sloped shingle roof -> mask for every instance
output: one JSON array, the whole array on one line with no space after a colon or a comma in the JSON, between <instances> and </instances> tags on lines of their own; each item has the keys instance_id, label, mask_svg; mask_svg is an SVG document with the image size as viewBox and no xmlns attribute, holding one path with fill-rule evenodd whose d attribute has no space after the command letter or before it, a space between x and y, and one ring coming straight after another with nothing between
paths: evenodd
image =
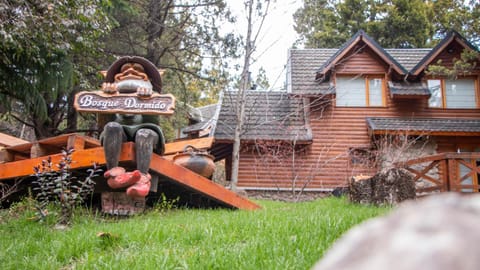
<instances>
[{"instance_id":1,"label":"sloped shingle roof","mask_svg":"<svg viewBox=\"0 0 480 270\"><path fill-rule=\"evenodd\" d=\"M289 52L290 62L291 84L292 94L300 94L304 95L313 94L325 94L334 93L334 86L328 82L320 83L315 81L316 70L329 59L338 49L291 49Z\"/></svg>"},{"instance_id":2,"label":"sloped shingle roof","mask_svg":"<svg viewBox=\"0 0 480 270\"><path fill-rule=\"evenodd\" d=\"M430 133L458 133L460 132L465 133L480 133L480 119L461 119L453 118L433 119L429 118L419 119L391 118L366 118L369 129L374 132L384 132L407 131L419 133L421 132Z\"/></svg>"},{"instance_id":3,"label":"sloped shingle roof","mask_svg":"<svg viewBox=\"0 0 480 270\"><path fill-rule=\"evenodd\" d=\"M247 91L244 131L241 137L242 140L256 140L260 139L277 140L285 140L308 141L312 140L311 130L305 117L304 106L301 98L296 98L284 92L260 91ZM236 97L237 91L225 93L223 99L220 112L215 131L215 135L216 140L233 140L236 121Z\"/></svg>"},{"instance_id":4,"label":"sloped shingle roof","mask_svg":"<svg viewBox=\"0 0 480 270\"><path fill-rule=\"evenodd\" d=\"M426 85L422 83L398 82L390 82L389 80L388 84L390 89L390 92L392 97L413 96L425 97L426 98L430 97L431 95L430 91Z\"/></svg>"},{"instance_id":5,"label":"sloped shingle roof","mask_svg":"<svg viewBox=\"0 0 480 270\"><path fill-rule=\"evenodd\" d=\"M419 48L415 49L385 49L385 51L391 55L394 59L408 71L409 71L417 65L419 61L420 61L433 49L429 48Z\"/></svg>"},{"instance_id":6,"label":"sloped shingle roof","mask_svg":"<svg viewBox=\"0 0 480 270\"><path fill-rule=\"evenodd\" d=\"M315 75L319 67L325 64L339 49L292 49L290 52L291 93L294 94L304 95L313 94L327 94L336 92L333 84L329 82L318 83L315 79ZM386 49L385 51L389 54L402 66L408 70L412 68L428 54L431 49L421 48L423 49ZM400 84L395 85L400 86L395 89L402 91L399 89L407 89ZM422 89L419 93L417 90L416 94L424 94ZM414 94L416 93L402 93L405 94ZM397 91L396 94L403 94ZM418 87L413 88L418 90Z\"/></svg>"},{"instance_id":7,"label":"sloped shingle roof","mask_svg":"<svg viewBox=\"0 0 480 270\"><path fill-rule=\"evenodd\" d=\"M343 55L351 49L357 44L361 42L364 43L375 51L385 62L389 63L391 67L395 69L400 73L407 73L404 67L398 63L396 59L394 58L383 48L373 39L362 30L359 30L354 36L347 41L326 61L318 68L317 72L323 74L339 61Z\"/></svg>"}]
</instances>

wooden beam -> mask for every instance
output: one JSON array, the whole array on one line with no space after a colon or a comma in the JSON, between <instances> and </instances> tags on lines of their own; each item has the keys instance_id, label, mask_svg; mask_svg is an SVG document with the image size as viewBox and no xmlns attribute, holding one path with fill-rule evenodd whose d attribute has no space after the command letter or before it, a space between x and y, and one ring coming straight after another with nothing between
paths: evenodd
<instances>
[{"instance_id":1,"label":"wooden beam","mask_svg":"<svg viewBox=\"0 0 480 270\"><path fill-rule=\"evenodd\" d=\"M6 150L4 147L0 147L0 163L3 163L7 162L15 160L14 159L14 155Z\"/></svg>"},{"instance_id":2,"label":"wooden beam","mask_svg":"<svg viewBox=\"0 0 480 270\"><path fill-rule=\"evenodd\" d=\"M67 149L74 148L72 149L78 150L85 149L86 142L84 138L80 136L69 136L67 140Z\"/></svg>"},{"instance_id":3,"label":"wooden beam","mask_svg":"<svg viewBox=\"0 0 480 270\"><path fill-rule=\"evenodd\" d=\"M28 141L14 137L4 133L0 133L0 146L5 146L7 147L22 144L29 143L29 141Z\"/></svg>"},{"instance_id":4,"label":"wooden beam","mask_svg":"<svg viewBox=\"0 0 480 270\"><path fill-rule=\"evenodd\" d=\"M440 153L442 154L437 154L408 160L409 161L403 161L395 163L396 166L406 166L413 165L421 163L430 162L437 160L445 159L446 158L446 154L444 153Z\"/></svg>"},{"instance_id":5,"label":"wooden beam","mask_svg":"<svg viewBox=\"0 0 480 270\"><path fill-rule=\"evenodd\" d=\"M37 142L34 142L31 147L30 150L30 158L35 158L44 156L48 155L49 151L48 150L48 146L44 147L41 143Z\"/></svg>"},{"instance_id":6,"label":"wooden beam","mask_svg":"<svg viewBox=\"0 0 480 270\"><path fill-rule=\"evenodd\" d=\"M169 178L173 181L184 186L195 190L210 198L239 209L252 210L259 209L260 206L245 198L215 183L210 180L199 175L185 168L175 164L173 162L163 158L159 155L153 154L150 166L150 169Z\"/></svg>"},{"instance_id":7,"label":"wooden beam","mask_svg":"<svg viewBox=\"0 0 480 270\"><path fill-rule=\"evenodd\" d=\"M28 176L34 174L33 167L41 164L42 160L46 160L46 157L38 157L36 158L0 164L0 180ZM97 147L73 152L72 157L73 161L70 168L74 169L85 168L93 166L94 162L98 164L105 164L104 152L102 147ZM127 161L133 161L135 156L134 151L134 145L131 141L123 144L122 150L120 158L120 162ZM62 154L49 155L52 159L52 163L57 163L62 159Z\"/></svg>"}]
</instances>

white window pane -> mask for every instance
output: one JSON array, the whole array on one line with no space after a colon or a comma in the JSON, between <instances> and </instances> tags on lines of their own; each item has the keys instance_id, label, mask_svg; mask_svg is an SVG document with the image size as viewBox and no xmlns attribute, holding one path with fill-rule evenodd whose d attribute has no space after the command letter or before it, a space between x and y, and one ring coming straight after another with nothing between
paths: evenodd
<instances>
[{"instance_id":1,"label":"white window pane","mask_svg":"<svg viewBox=\"0 0 480 270\"><path fill-rule=\"evenodd\" d=\"M456 80L445 80L446 94L446 108L476 108L476 99L474 81L473 79L460 79Z\"/></svg>"},{"instance_id":2,"label":"white window pane","mask_svg":"<svg viewBox=\"0 0 480 270\"><path fill-rule=\"evenodd\" d=\"M365 79L361 77L337 77L336 82L336 106L346 106L359 107L366 106L366 96Z\"/></svg>"},{"instance_id":3,"label":"white window pane","mask_svg":"<svg viewBox=\"0 0 480 270\"><path fill-rule=\"evenodd\" d=\"M382 106L383 104L382 90L383 80L378 78L376 79L370 79L369 82L369 105L372 106Z\"/></svg>"},{"instance_id":4,"label":"white window pane","mask_svg":"<svg viewBox=\"0 0 480 270\"><path fill-rule=\"evenodd\" d=\"M427 82L429 90L430 90L431 96L429 100L429 107L442 107L442 100L441 81L439 80L428 80Z\"/></svg>"}]
</instances>

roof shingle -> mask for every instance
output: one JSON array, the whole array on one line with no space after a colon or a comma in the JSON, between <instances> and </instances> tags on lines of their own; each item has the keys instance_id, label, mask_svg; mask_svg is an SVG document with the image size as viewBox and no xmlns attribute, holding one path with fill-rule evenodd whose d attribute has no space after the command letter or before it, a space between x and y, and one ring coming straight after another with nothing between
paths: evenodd
<instances>
[{"instance_id":1,"label":"roof shingle","mask_svg":"<svg viewBox=\"0 0 480 270\"><path fill-rule=\"evenodd\" d=\"M468 133L480 133L480 119L437 118L409 119L401 118L383 118L373 117L371 118L366 118L368 128L372 131L376 132L403 131L431 133L453 133L457 132Z\"/></svg>"},{"instance_id":2,"label":"roof shingle","mask_svg":"<svg viewBox=\"0 0 480 270\"><path fill-rule=\"evenodd\" d=\"M256 140L260 139L308 141L312 140L311 130L305 117L304 105L302 99L294 97L284 92L260 91L247 91L246 103L243 133L240 139L247 140ZM222 101L221 108L215 131L215 135L216 140L233 140L236 121L236 99L237 91L225 93Z\"/></svg>"},{"instance_id":3,"label":"roof shingle","mask_svg":"<svg viewBox=\"0 0 480 270\"><path fill-rule=\"evenodd\" d=\"M428 88L425 84L421 83L398 82L393 82L389 81L388 83L390 90L391 96L394 97L401 96L412 96L425 97L427 98L431 96L430 90Z\"/></svg>"},{"instance_id":4,"label":"roof shingle","mask_svg":"<svg viewBox=\"0 0 480 270\"><path fill-rule=\"evenodd\" d=\"M333 85L329 82L320 83L315 81L316 71L322 65L338 50L336 49L291 49L289 52L289 66L291 89L292 94L308 95L309 94L327 94L334 93L335 89Z\"/></svg>"},{"instance_id":5,"label":"roof shingle","mask_svg":"<svg viewBox=\"0 0 480 270\"><path fill-rule=\"evenodd\" d=\"M305 95L322 95L335 93L335 86L330 81L320 83L315 80L316 71L337 53L338 49L290 49L289 78L291 84L290 88L292 94ZM386 53L390 55L400 65L408 71L412 68L432 50L423 48L421 49L385 49ZM422 87L418 86L410 87L401 84L397 84L394 90L396 95L429 95ZM403 93L404 90L410 90Z\"/></svg>"}]
</instances>

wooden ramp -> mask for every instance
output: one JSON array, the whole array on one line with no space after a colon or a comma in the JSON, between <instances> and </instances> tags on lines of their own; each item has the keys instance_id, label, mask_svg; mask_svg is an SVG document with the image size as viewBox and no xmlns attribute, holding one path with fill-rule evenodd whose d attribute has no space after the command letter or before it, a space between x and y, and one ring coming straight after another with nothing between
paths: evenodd
<instances>
[{"instance_id":1,"label":"wooden ramp","mask_svg":"<svg viewBox=\"0 0 480 270\"><path fill-rule=\"evenodd\" d=\"M91 168L94 163L101 165L105 165L105 158L103 150L98 140L76 134L69 134L38 141L34 143L30 143L7 147L3 148L1 157L3 162L0 165L0 181L20 177L26 177L33 174L33 167L39 165L47 156L51 157L53 163L57 163L62 159L61 149L67 147L73 147L75 150L72 155L73 163L70 165L72 170ZM166 145L166 155L164 156L153 154L150 166L150 170L162 176L163 181L169 182L184 189L201 195L211 200L224 207L253 210L261 207L246 198L245 198L185 168L175 164L170 160L173 154L182 151L185 145L194 144L198 146L211 144L211 138L176 142ZM135 154L134 143L128 142L123 144L120 159L121 164L135 164Z\"/></svg>"}]
</instances>

